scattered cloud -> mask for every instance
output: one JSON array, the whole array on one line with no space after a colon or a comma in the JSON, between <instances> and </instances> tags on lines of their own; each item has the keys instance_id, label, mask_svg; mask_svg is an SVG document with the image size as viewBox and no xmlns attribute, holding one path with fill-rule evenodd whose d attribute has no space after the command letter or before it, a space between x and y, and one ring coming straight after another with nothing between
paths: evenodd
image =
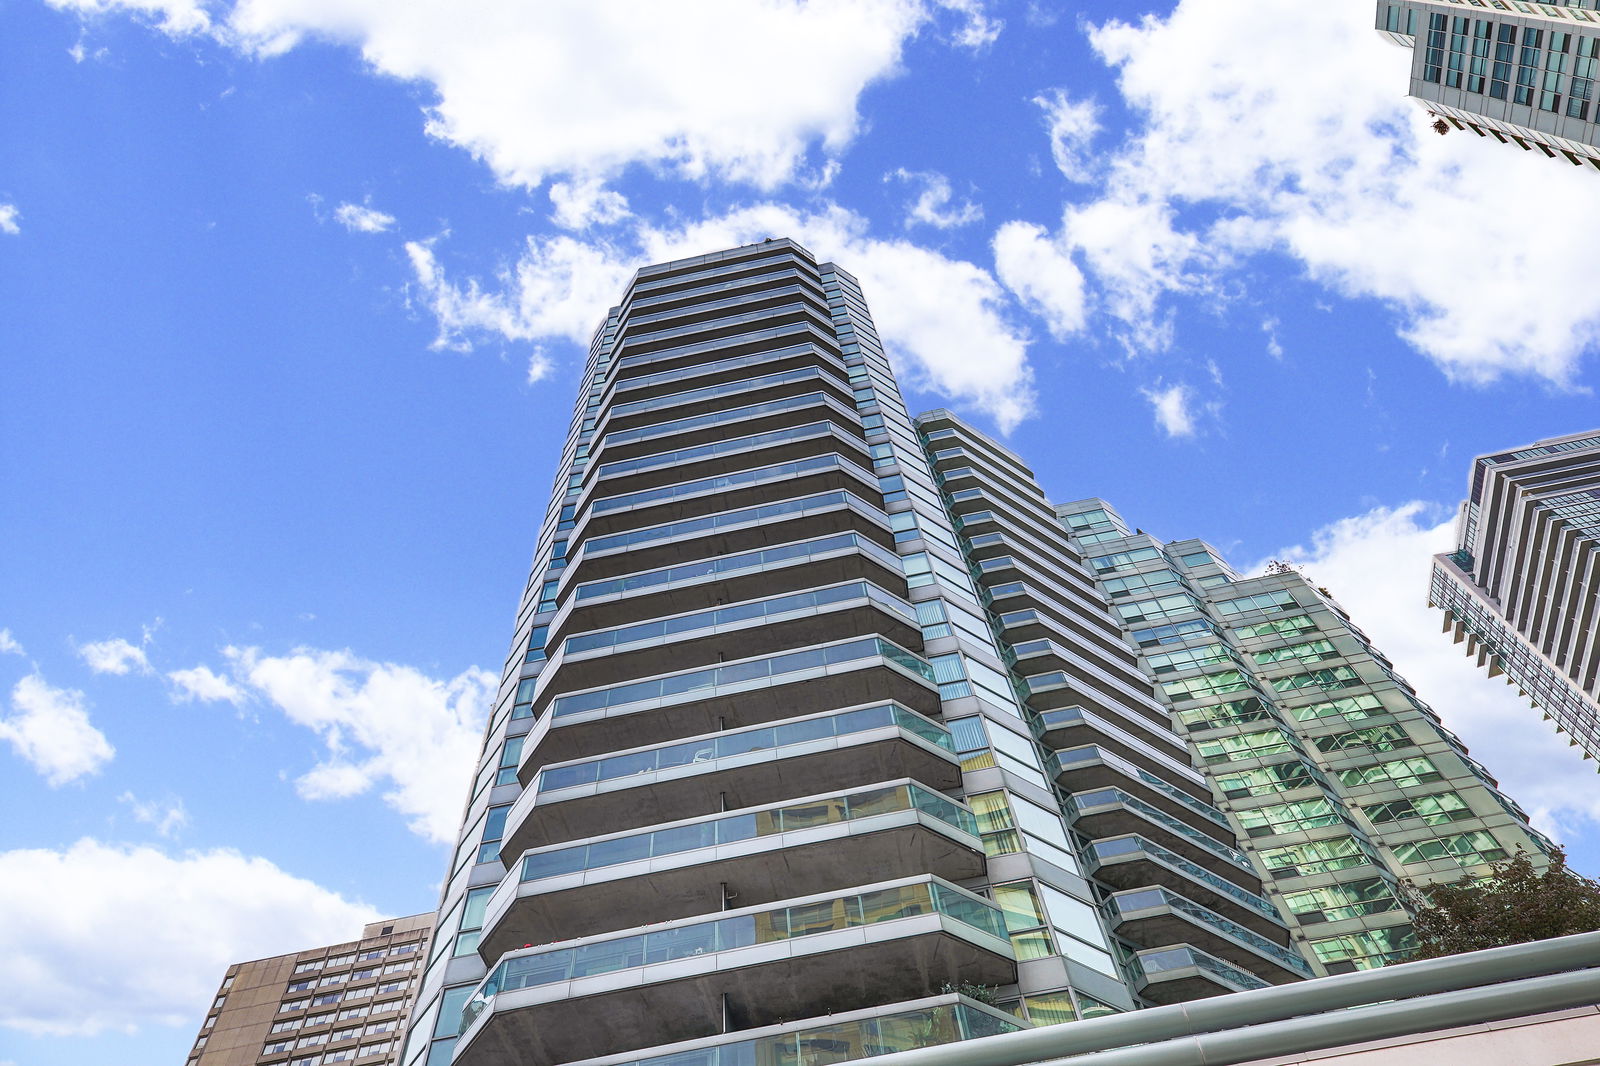
<instances>
[{"instance_id":1,"label":"scattered cloud","mask_svg":"<svg viewBox=\"0 0 1600 1066\"><path fill-rule=\"evenodd\" d=\"M1282 361L1285 351L1279 339L1277 331L1282 323L1275 317L1267 317L1261 323L1261 329L1266 338L1266 350L1273 359Z\"/></svg>"},{"instance_id":2,"label":"scattered cloud","mask_svg":"<svg viewBox=\"0 0 1600 1066\"><path fill-rule=\"evenodd\" d=\"M965 20L952 35L953 42L962 47L977 51L984 49L998 38L1004 27L1004 21L990 16L987 11L985 0L935 0L938 6L962 16Z\"/></svg>"},{"instance_id":3,"label":"scattered cloud","mask_svg":"<svg viewBox=\"0 0 1600 1066\"><path fill-rule=\"evenodd\" d=\"M370 203L358 204L345 202L338 205L333 212L333 218L351 232L372 233L380 233L389 230L395 223L395 217L371 207Z\"/></svg>"},{"instance_id":4,"label":"scattered cloud","mask_svg":"<svg viewBox=\"0 0 1600 1066\"><path fill-rule=\"evenodd\" d=\"M1188 385L1180 383L1163 388L1140 389L1142 393L1152 406L1157 424L1169 437L1193 437L1197 430L1194 408L1194 392Z\"/></svg>"},{"instance_id":5,"label":"scattered cloud","mask_svg":"<svg viewBox=\"0 0 1600 1066\"><path fill-rule=\"evenodd\" d=\"M169 672L166 676L174 687L171 696L174 703L195 702L226 702L237 706L243 704L248 697L244 689L225 676L217 673L206 666L200 665L193 668Z\"/></svg>"},{"instance_id":6,"label":"scattered cloud","mask_svg":"<svg viewBox=\"0 0 1600 1066\"><path fill-rule=\"evenodd\" d=\"M1035 97L1032 102L1044 111L1053 160L1060 172L1072 182L1088 183L1094 180L1102 168L1089 151L1090 145L1100 128L1098 107L1090 100L1073 101L1065 89L1055 88Z\"/></svg>"},{"instance_id":7,"label":"scattered cloud","mask_svg":"<svg viewBox=\"0 0 1600 1066\"><path fill-rule=\"evenodd\" d=\"M976 265L902 239L871 237L866 218L831 203L808 212L780 203L759 203L679 226L657 226L640 220L609 238L584 241L570 235L528 238L520 259L488 284L475 278L452 280L439 259L438 240L408 243L417 301L439 321L437 347L467 350L483 336L519 341L567 340L583 345L638 266L781 236L794 237L822 259L838 259L862 282L882 338L906 387L943 394L956 406L970 406L992 417L1004 433L1035 412L1027 332L1010 320L1007 293L991 273ZM542 374L545 366L537 355L530 373Z\"/></svg>"},{"instance_id":8,"label":"scattered cloud","mask_svg":"<svg viewBox=\"0 0 1600 1066\"><path fill-rule=\"evenodd\" d=\"M266 655L258 649L229 647L225 652L238 683L247 687L253 695L277 707L290 721L313 731L324 742L323 760L295 780L300 795L309 800L343 799L383 787L383 800L407 819L410 830L430 841L442 844L456 839L464 790L479 752L483 726L498 680L489 672L473 667L448 680L437 680L410 666L364 660L350 652L300 648L285 656Z\"/></svg>"},{"instance_id":9,"label":"scattered cloud","mask_svg":"<svg viewBox=\"0 0 1600 1066\"><path fill-rule=\"evenodd\" d=\"M84 694L78 691L54 688L36 673L17 681L11 693L11 714L0 718L0 736L54 788L98 772L116 753L104 734L90 723Z\"/></svg>"},{"instance_id":10,"label":"scattered cloud","mask_svg":"<svg viewBox=\"0 0 1600 1066\"><path fill-rule=\"evenodd\" d=\"M1571 166L1462 133L1437 138L1403 92L1410 52L1387 43L1371 29L1370 3L1353 0L1306 6L1293 0L1181 0L1170 14L1090 26L1090 44L1114 70L1134 127L1121 143L1108 146L1098 198L1067 207L1059 241L1079 254L1107 313L1124 323L1125 341L1137 350L1161 350L1170 338L1168 295L1213 290L1219 278L1259 253L1285 254L1311 278L1345 297L1379 300L1394 310L1401 336L1458 381L1483 384L1510 372L1570 385L1585 353L1600 340L1600 289L1551 286L1546 279L1584 275L1592 255L1588 235L1600 228L1600 202L1591 196L1592 178ZM1547 223L1549 202L1567 204L1566 224L1551 230ZM1544 189L1543 197L1505 197L1504 188ZM1067 152L1069 171L1083 157Z\"/></svg>"},{"instance_id":11,"label":"scattered cloud","mask_svg":"<svg viewBox=\"0 0 1600 1066\"><path fill-rule=\"evenodd\" d=\"M1054 338L1062 340L1082 329L1086 321L1085 278L1067 250L1040 226L1014 220L1005 224L997 231L992 244L999 279L1016 295L1022 305L1041 317Z\"/></svg>"},{"instance_id":12,"label":"scattered cloud","mask_svg":"<svg viewBox=\"0 0 1600 1066\"><path fill-rule=\"evenodd\" d=\"M78 648L79 655L92 672L99 674L126 675L134 671L145 675L153 671L143 647L121 638L111 638L106 640L82 645Z\"/></svg>"},{"instance_id":13,"label":"scattered cloud","mask_svg":"<svg viewBox=\"0 0 1600 1066\"><path fill-rule=\"evenodd\" d=\"M569 182L553 182L548 194L554 209L552 220L560 227L571 230L582 230L594 225L613 224L627 218L630 212L626 198L616 191L606 189L598 179L587 179Z\"/></svg>"},{"instance_id":14,"label":"scattered cloud","mask_svg":"<svg viewBox=\"0 0 1600 1066\"><path fill-rule=\"evenodd\" d=\"M13 636L9 628L0 628L0 654L24 655L25 651L23 647Z\"/></svg>"},{"instance_id":15,"label":"scattered cloud","mask_svg":"<svg viewBox=\"0 0 1600 1066\"><path fill-rule=\"evenodd\" d=\"M968 199L956 203L950 181L945 176L936 172L915 172L900 168L885 175L884 181L898 180L921 186L914 200L908 204L905 225L908 229L918 223L945 229L966 225L981 220L983 213L982 208Z\"/></svg>"},{"instance_id":16,"label":"scattered cloud","mask_svg":"<svg viewBox=\"0 0 1600 1066\"><path fill-rule=\"evenodd\" d=\"M48 5L58 10L73 11L86 18L116 14L126 14L154 22L160 30L174 36L185 36L210 30L213 24L205 9L205 0L46 0Z\"/></svg>"},{"instance_id":17,"label":"scattered cloud","mask_svg":"<svg viewBox=\"0 0 1600 1066\"><path fill-rule=\"evenodd\" d=\"M1426 606L1431 555L1454 548L1454 518L1449 508L1413 501L1397 507L1382 507L1333 523L1315 532L1309 545L1283 549L1276 556L1301 566L1320 585L1326 586L1431 706L1542 829L1563 837L1600 821L1600 797L1594 763L1585 760L1514 688L1491 680L1441 631L1442 615Z\"/></svg>"},{"instance_id":18,"label":"scattered cloud","mask_svg":"<svg viewBox=\"0 0 1600 1066\"><path fill-rule=\"evenodd\" d=\"M0 232L9 235L17 235L21 232L19 223L20 213L15 205L8 203L0 203Z\"/></svg>"},{"instance_id":19,"label":"scattered cloud","mask_svg":"<svg viewBox=\"0 0 1600 1066\"><path fill-rule=\"evenodd\" d=\"M127 805L136 821L153 827L161 837L170 838L188 825L189 817L181 799L171 798L164 800L140 800L131 792L126 791L118 797L118 802Z\"/></svg>"},{"instance_id":20,"label":"scattered cloud","mask_svg":"<svg viewBox=\"0 0 1600 1066\"><path fill-rule=\"evenodd\" d=\"M91 1035L106 1031L135 1032L143 1025L194 1027L200 1006L209 1001L229 964L357 937L363 924L380 917L373 909L286 872L268 860L222 849L173 855L154 848L102 843L86 838L63 850L29 849L0 852L0 948L0 1025L34 1036Z\"/></svg>"}]
</instances>

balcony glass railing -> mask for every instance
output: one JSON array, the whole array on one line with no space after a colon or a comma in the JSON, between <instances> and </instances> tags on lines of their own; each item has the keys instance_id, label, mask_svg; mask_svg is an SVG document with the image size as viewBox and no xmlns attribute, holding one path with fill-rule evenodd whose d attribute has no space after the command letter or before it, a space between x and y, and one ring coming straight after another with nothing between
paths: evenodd
<instances>
[{"instance_id":1,"label":"balcony glass railing","mask_svg":"<svg viewBox=\"0 0 1600 1066\"><path fill-rule=\"evenodd\" d=\"M1142 731L1148 736L1161 738L1171 745L1171 750L1165 750L1125 729L1105 716L1076 706L1040 711L1037 721L1039 736L1053 729L1085 725L1143 754L1181 776L1198 784L1206 784L1205 776L1194 770L1187 761L1187 753L1176 735L1149 720L1112 703L1107 709L1124 722Z\"/></svg>"},{"instance_id":2,"label":"balcony glass railing","mask_svg":"<svg viewBox=\"0 0 1600 1066\"><path fill-rule=\"evenodd\" d=\"M840 533L821 538L754 551L713 557L662 569L579 585L574 594L574 602L668 586L678 583L725 576L744 571L770 569L780 564L803 561L810 558L852 549L867 555L892 572L900 570L899 558L865 536L854 533Z\"/></svg>"},{"instance_id":3,"label":"balcony glass railing","mask_svg":"<svg viewBox=\"0 0 1600 1066\"><path fill-rule=\"evenodd\" d=\"M753 682L822 669L830 666L876 658L885 660L934 685L933 669L925 660L881 638L869 637L836 644L809 648L772 657L732 663L722 666L663 676L623 685L558 697L553 704L553 715L557 718L590 711L695 694L705 697L717 695L719 690L740 691Z\"/></svg>"},{"instance_id":4,"label":"balcony glass railing","mask_svg":"<svg viewBox=\"0 0 1600 1066\"><path fill-rule=\"evenodd\" d=\"M870 484L874 479L857 465L840 455L828 454L790 462L768 466L631 493L594 500L590 506L591 514L601 514L616 510L630 510L686 497L729 490L770 481L794 479L832 469L840 469L857 473L863 481Z\"/></svg>"},{"instance_id":5,"label":"balcony glass railing","mask_svg":"<svg viewBox=\"0 0 1600 1066\"><path fill-rule=\"evenodd\" d=\"M995 904L933 879L921 882L640 933L513 956L498 963L463 1006L461 1031L465 1031L499 994L761 944L886 923L937 913L1005 943L1007 936L1003 916Z\"/></svg>"},{"instance_id":6,"label":"balcony glass railing","mask_svg":"<svg viewBox=\"0 0 1600 1066\"><path fill-rule=\"evenodd\" d=\"M581 634L569 638L564 642L563 651L567 656L604 649L615 650L632 644L681 637L697 631L713 631L722 627L755 621L775 622L786 616L811 613L817 608L853 600L868 600L905 619L913 626L917 625L916 610L909 604L866 580L659 620L615 629Z\"/></svg>"},{"instance_id":7,"label":"balcony glass railing","mask_svg":"<svg viewBox=\"0 0 1600 1066\"><path fill-rule=\"evenodd\" d=\"M1152 805L1120 789L1109 788L1074 794L1071 798L1074 805L1080 812L1098 806L1120 806L1133 811L1160 825L1164 828L1246 870L1252 869L1244 854Z\"/></svg>"},{"instance_id":8,"label":"balcony glass railing","mask_svg":"<svg viewBox=\"0 0 1600 1066\"><path fill-rule=\"evenodd\" d=\"M1080 747L1051 753L1047 770L1054 777L1063 770L1085 762L1099 761L1142 783L1197 814L1223 827L1229 824L1221 811L1146 770L1106 749L1093 745L1085 745Z\"/></svg>"},{"instance_id":9,"label":"balcony glass railing","mask_svg":"<svg viewBox=\"0 0 1600 1066\"><path fill-rule=\"evenodd\" d=\"M752 752L771 750L895 726L953 753L954 742L948 730L899 705L885 704L778 724L716 734L712 736L543 770L538 777L537 792L549 792L581 785L621 779L682 766L709 763L719 759Z\"/></svg>"},{"instance_id":10,"label":"balcony glass railing","mask_svg":"<svg viewBox=\"0 0 1600 1066\"><path fill-rule=\"evenodd\" d=\"M793 1032L725 1043L632 1060L615 1066L823 1066L1024 1029L1022 1022L998 1016L962 1003L930 1006L876 1017L836 1022Z\"/></svg>"},{"instance_id":11,"label":"balcony glass railing","mask_svg":"<svg viewBox=\"0 0 1600 1066\"><path fill-rule=\"evenodd\" d=\"M1243 926L1182 896L1163 888L1152 888L1112 895L1107 902L1117 914L1125 917L1138 911L1166 907L1251 948L1288 969L1307 977L1313 974L1311 966L1298 952L1278 944Z\"/></svg>"},{"instance_id":12,"label":"balcony glass railing","mask_svg":"<svg viewBox=\"0 0 1600 1066\"><path fill-rule=\"evenodd\" d=\"M1230 898L1277 921L1283 920L1277 908L1266 899L1242 887L1139 835L1095 841L1088 846L1089 855L1095 860L1101 862L1128 855L1144 855L1181 871L1189 877Z\"/></svg>"},{"instance_id":13,"label":"balcony glass railing","mask_svg":"<svg viewBox=\"0 0 1600 1066\"><path fill-rule=\"evenodd\" d=\"M632 429L612 431L602 437L601 449L642 440L691 432L696 430L811 406L829 404L832 398L827 393L811 392L679 419L667 422L653 423ZM832 406L842 406L833 401Z\"/></svg>"},{"instance_id":14,"label":"balcony glass railing","mask_svg":"<svg viewBox=\"0 0 1600 1066\"><path fill-rule=\"evenodd\" d=\"M523 883L747 840L911 810L919 810L956 829L977 837L978 829L974 814L961 804L916 785L903 784L870 789L688 823L570 846L531 852L524 856L517 881Z\"/></svg>"},{"instance_id":15,"label":"balcony glass railing","mask_svg":"<svg viewBox=\"0 0 1600 1066\"><path fill-rule=\"evenodd\" d=\"M596 472L596 479L614 477L659 468L672 467L722 455L754 450L776 444L797 440L823 436L836 432L837 427L832 422L818 422L800 426L718 441L702 445L602 464Z\"/></svg>"},{"instance_id":16,"label":"balcony glass railing","mask_svg":"<svg viewBox=\"0 0 1600 1066\"><path fill-rule=\"evenodd\" d=\"M844 506L870 510L881 515L879 509L847 491L840 490L821 494L718 513L687 520L588 539L580 548L580 552L591 555L613 550L631 548L654 542L683 539L737 525L764 522L785 517Z\"/></svg>"},{"instance_id":17,"label":"balcony glass railing","mask_svg":"<svg viewBox=\"0 0 1600 1066\"><path fill-rule=\"evenodd\" d=\"M1142 953L1136 956L1137 966L1149 977L1156 978L1175 971L1196 968L1219 977L1240 990L1251 990L1269 987L1268 982L1197 949L1185 947Z\"/></svg>"},{"instance_id":18,"label":"balcony glass railing","mask_svg":"<svg viewBox=\"0 0 1600 1066\"><path fill-rule=\"evenodd\" d=\"M844 385L836 376L817 367L804 367L774 374L742 379L732 382L640 400L614 406L609 413L611 419L658 409L688 404L699 404L718 397L756 390L808 379L820 379L832 382L843 389Z\"/></svg>"}]
</instances>

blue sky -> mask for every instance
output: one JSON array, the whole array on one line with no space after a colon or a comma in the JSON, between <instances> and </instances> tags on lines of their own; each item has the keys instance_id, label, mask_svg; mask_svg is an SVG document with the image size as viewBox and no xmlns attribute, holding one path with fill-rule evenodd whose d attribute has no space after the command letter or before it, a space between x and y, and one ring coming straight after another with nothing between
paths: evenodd
<instances>
[{"instance_id":1,"label":"blue sky","mask_svg":"<svg viewBox=\"0 0 1600 1066\"><path fill-rule=\"evenodd\" d=\"M704 0L672 6L496 0L0 0L0 314L5 322L0 410L0 911L23 919L0 925L0 1064L180 1062L226 963L351 936L364 918L430 909L553 470L588 332L639 264L787 234L859 275L915 407L953 406L1027 457L1054 498L1102 495L1161 536L1210 538L1242 567L1289 557L1329 585L1512 793L1570 845L1580 870L1600 872L1595 774L1505 688L1472 671L1423 604L1428 553L1443 549L1471 455L1600 423L1594 354L1600 292L1588 279L1600 213L1592 175L1462 133L1438 138L1403 95L1407 53L1375 37L1368 0L1027 3L974 0Z\"/></svg>"}]
</instances>

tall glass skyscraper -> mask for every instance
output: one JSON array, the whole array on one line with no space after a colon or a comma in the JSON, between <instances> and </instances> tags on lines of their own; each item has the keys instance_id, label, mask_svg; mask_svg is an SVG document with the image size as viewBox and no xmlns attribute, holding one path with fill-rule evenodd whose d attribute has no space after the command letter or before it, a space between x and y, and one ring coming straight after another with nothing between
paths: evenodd
<instances>
[{"instance_id":1,"label":"tall glass skyscraper","mask_svg":"<svg viewBox=\"0 0 1600 1066\"><path fill-rule=\"evenodd\" d=\"M1310 973L1260 884L1026 466L944 412L909 419L855 279L785 239L642 269L596 332L454 858L404 1063L649 1063L675 1055L740 1062L760 1049L827 1048L830 1061L1299 978ZM993 611L1012 616L1011 644L997 639Z\"/></svg>"},{"instance_id":2,"label":"tall glass skyscraper","mask_svg":"<svg viewBox=\"0 0 1600 1066\"><path fill-rule=\"evenodd\" d=\"M1211 545L1199 540L1163 541L1129 529L1109 503L1091 498L1055 509L1107 598L1227 816L1268 886L1266 893L1294 928L1296 943L1324 974L1402 961L1415 944L1400 882L1422 885L1485 873L1489 863L1523 850L1541 862L1550 844L1527 824L1527 818L1332 597L1292 568L1242 579Z\"/></svg>"},{"instance_id":3,"label":"tall glass skyscraper","mask_svg":"<svg viewBox=\"0 0 1600 1066\"><path fill-rule=\"evenodd\" d=\"M1408 93L1430 112L1453 127L1579 166L1600 167L1600 93L1595 86L1600 70L1600 0L1559 0L1537 3L1465 0L1379 0L1376 28L1391 40L1413 49Z\"/></svg>"},{"instance_id":4,"label":"tall glass skyscraper","mask_svg":"<svg viewBox=\"0 0 1600 1066\"><path fill-rule=\"evenodd\" d=\"M1477 457L1457 525L1457 550L1435 557L1428 602L1444 611L1445 628L1493 676L1503 675L1590 757L1600 758L1600 430L1547 439L1522 448Z\"/></svg>"},{"instance_id":5,"label":"tall glass skyscraper","mask_svg":"<svg viewBox=\"0 0 1600 1066\"><path fill-rule=\"evenodd\" d=\"M1282 905L1286 836L1263 865L1251 820L1230 813L1232 786L1217 797L1081 554L1022 460L944 410L909 418L855 279L785 239L641 269L595 334L440 908L438 927L402 1060L406 1066L823 1064L1298 980L1317 972ZM1366 853L1352 831L1336 842L1323 832L1294 861L1337 882L1394 878L1336 862ZM1365 888L1318 897L1325 916L1394 896ZM1430 783L1473 773L1463 755L1440 759ZM1475 792L1473 831L1496 820Z\"/></svg>"}]
</instances>

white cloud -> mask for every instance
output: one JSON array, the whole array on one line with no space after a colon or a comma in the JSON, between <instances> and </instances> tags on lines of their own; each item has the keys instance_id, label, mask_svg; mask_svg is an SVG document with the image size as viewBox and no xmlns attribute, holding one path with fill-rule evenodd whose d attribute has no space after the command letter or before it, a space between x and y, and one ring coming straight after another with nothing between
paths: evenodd
<instances>
[{"instance_id":1,"label":"white cloud","mask_svg":"<svg viewBox=\"0 0 1600 1066\"><path fill-rule=\"evenodd\" d=\"M958 45L978 52L994 42L1004 28L1004 21L990 17L986 10L985 0L935 0L938 6L964 16L965 20L952 36L952 40Z\"/></svg>"},{"instance_id":2,"label":"white cloud","mask_svg":"<svg viewBox=\"0 0 1600 1066\"><path fill-rule=\"evenodd\" d=\"M1314 533L1310 546L1285 549L1279 556L1302 566L1316 583L1327 587L1397 668L1497 779L1506 793L1525 807L1541 828L1565 835L1600 819L1600 788L1596 787L1595 763L1587 761L1511 687L1489 679L1442 630L1442 614L1426 606L1431 555L1454 548L1454 520L1444 508L1413 502L1394 508L1381 507L1334 523Z\"/></svg>"},{"instance_id":3,"label":"white cloud","mask_svg":"<svg viewBox=\"0 0 1600 1066\"><path fill-rule=\"evenodd\" d=\"M91 724L82 692L51 687L36 673L19 680L11 692L12 715L0 717L0 740L5 740L54 788L96 772L115 755L115 750L104 735Z\"/></svg>"},{"instance_id":4,"label":"white cloud","mask_svg":"<svg viewBox=\"0 0 1600 1066\"><path fill-rule=\"evenodd\" d=\"M247 699L247 693L227 677L216 673L206 666L202 665L193 668L169 672L166 676L175 686L172 696L174 702L227 702L238 706Z\"/></svg>"},{"instance_id":5,"label":"white cloud","mask_svg":"<svg viewBox=\"0 0 1600 1066\"><path fill-rule=\"evenodd\" d=\"M936 172L914 172L901 168L885 175L885 181L898 180L920 185L921 189L907 208L906 227L921 223L943 229L953 228L976 222L982 218L983 212L980 206L968 200L955 202L953 190L947 177Z\"/></svg>"},{"instance_id":6,"label":"white cloud","mask_svg":"<svg viewBox=\"0 0 1600 1066\"><path fill-rule=\"evenodd\" d=\"M229 648L225 651L238 681L280 709L293 722L317 733L325 747L324 759L295 781L301 796L313 800L345 798L381 787L384 801L404 816L413 832L433 842L452 842L458 829L465 788L480 749L482 728L498 679L484 670L471 668L448 680L437 680L412 667L360 659L351 652L300 648L285 656L267 656L255 648Z\"/></svg>"},{"instance_id":7,"label":"white cloud","mask_svg":"<svg viewBox=\"0 0 1600 1066\"><path fill-rule=\"evenodd\" d=\"M1113 154L1099 201L1068 209L1065 242L1083 250L1090 274L1110 290L1106 309L1129 324L1136 347L1163 347L1164 332L1143 327L1165 293L1188 291L1254 252L1287 253L1314 279L1345 296L1382 300L1398 315L1400 334L1455 379L1481 383L1512 372L1569 384L1584 353L1600 339L1600 287L1550 285L1549 279L1585 276L1600 215L1591 175L1567 164L1460 132L1441 138L1427 129L1425 115L1403 96L1410 53L1384 41L1372 30L1369 0L1341 0L1308 6L1296 0L1182 0L1170 15L1092 27L1091 44L1115 68L1125 102L1137 118L1134 132ZM1563 225L1549 226L1549 204L1563 204ZM1506 196L1514 188L1539 188L1538 197Z\"/></svg>"},{"instance_id":8,"label":"white cloud","mask_svg":"<svg viewBox=\"0 0 1600 1066\"><path fill-rule=\"evenodd\" d=\"M563 235L549 238L529 237L516 267L504 270L491 288L474 278L461 283L449 280L435 252L435 240L405 244L416 278L413 292L439 325L434 348L470 351L475 335L488 334L514 341L565 339L582 346L621 291L634 266L603 241L591 244ZM539 380L550 366L542 350L536 347L530 358L529 381Z\"/></svg>"},{"instance_id":9,"label":"white cloud","mask_svg":"<svg viewBox=\"0 0 1600 1066\"><path fill-rule=\"evenodd\" d=\"M992 241L998 277L1019 299L1023 305L1043 318L1052 336L1062 340L1083 328L1086 320L1084 276L1068 252L1040 226L1014 220L1000 227Z\"/></svg>"},{"instance_id":10,"label":"white cloud","mask_svg":"<svg viewBox=\"0 0 1600 1066\"><path fill-rule=\"evenodd\" d=\"M209 30L213 24L205 10L205 0L47 0L48 5L56 9L76 12L85 18L113 14L130 14L137 17L156 20L158 28L174 36L182 36Z\"/></svg>"},{"instance_id":11,"label":"white cloud","mask_svg":"<svg viewBox=\"0 0 1600 1066\"><path fill-rule=\"evenodd\" d=\"M396 221L393 216L371 207L370 203L361 205L345 202L335 207L333 218L351 232L380 233L389 230Z\"/></svg>"},{"instance_id":12,"label":"white cloud","mask_svg":"<svg viewBox=\"0 0 1600 1066\"><path fill-rule=\"evenodd\" d=\"M593 178L569 182L555 182L550 186L548 194L554 209L552 219L561 227L573 230L581 230L593 225L604 225L619 222L630 214L626 197L613 190L607 190L599 180Z\"/></svg>"},{"instance_id":13,"label":"white cloud","mask_svg":"<svg viewBox=\"0 0 1600 1066\"><path fill-rule=\"evenodd\" d=\"M7 654L24 655L25 651L23 647L13 636L9 628L0 628L0 654Z\"/></svg>"},{"instance_id":14,"label":"white cloud","mask_svg":"<svg viewBox=\"0 0 1600 1066\"><path fill-rule=\"evenodd\" d=\"M460 282L448 278L431 241L408 243L420 301L440 322L437 346L467 349L479 333L520 341L562 339L584 344L637 266L782 236L794 237L822 259L836 259L861 281L881 336L906 386L941 393L957 405L971 406L993 417L1004 433L1035 412L1027 334L1008 319L1006 291L986 269L901 239L871 238L865 218L832 204L807 213L784 204L760 203L676 227L658 227L639 221L628 240L584 242L567 235L528 238L522 258L489 285L472 278Z\"/></svg>"},{"instance_id":15,"label":"white cloud","mask_svg":"<svg viewBox=\"0 0 1600 1066\"><path fill-rule=\"evenodd\" d=\"M122 638L113 638L87 644L78 647L78 654L93 672L102 674L125 675L135 670L140 673L150 673L152 668L142 647L133 644Z\"/></svg>"},{"instance_id":16,"label":"white cloud","mask_svg":"<svg viewBox=\"0 0 1600 1066\"><path fill-rule=\"evenodd\" d=\"M1064 89L1056 88L1034 97L1032 102L1044 111L1053 160L1062 174L1072 182L1085 183L1092 181L1103 168L1090 156L1089 147L1100 128L1098 107L1090 100L1074 101Z\"/></svg>"},{"instance_id":17,"label":"white cloud","mask_svg":"<svg viewBox=\"0 0 1600 1066\"><path fill-rule=\"evenodd\" d=\"M180 798L171 798L164 800L140 800L131 792L124 791L118 798L118 802L128 805L135 821L152 826L161 837L169 838L188 825L189 819L186 809Z\"/></svg>"},{"instance_id":18,"label":"white cloud","mask_svg":"<svg viewBox=\"0 0 1600 1066\"><path fill-rule=\"evenodd\" d=\"M132 1033L146 1025L193 1027L230 963L295 951L308 946L358 937L362 925L380 916L372 909L284 871L266 859L223 850L170 855L153 848L106 844L85 839L64 850L26 849L0 853L0 956L0 1025L32 1035L90 1035L108 1030Z\"/></svg>"},{"instance_id":19,"label":"white cloud","mask_svg":"<svg viewBox=\"0 0 1600 1066\"><path fill-rule=\"evenodd\" d=\"M634 163L691 178L729 178L771 188L800 172L813 145L834 156L858 132L857 97L866 87L897 72L902 46L934 13L922 0L699 0L695 3L641 4L620 0L551 0L537 5L508 0L239 0L228 19L227 38L260 55L275 55L309 36L353 45L377 73L431 86L436 100L427 110L427 132L474 153L507 183L535 186L552 177L605 178ZM978 1L952 0L965 16L959 42L977 44L988 33Z\"/></svg>"},{"instance_id":20,"label":"white cloud","mask_svg":"<svg viewBox=\"0 0 1600 1066\"><path fill-rule=\"evenodd\" d=\"M21 232L18 220L21 216L17 207L9 203L0 203L0 233L11 235L17 235Z\"/></svg>"},{"instance_id":21,"label":"white cloud","mask_svg":"<svg viewBox=\"0 0 1600 1066\"><path fill-rule=\"evenodd\" d=\"M1180 383L1164 388L1140 389L1142 393L1152 406L1158 426L1170 437L1186 437L1195 435L1197 429L1194 411L1194 392L1188 385Z\"/></svg>"}]
</instances>

